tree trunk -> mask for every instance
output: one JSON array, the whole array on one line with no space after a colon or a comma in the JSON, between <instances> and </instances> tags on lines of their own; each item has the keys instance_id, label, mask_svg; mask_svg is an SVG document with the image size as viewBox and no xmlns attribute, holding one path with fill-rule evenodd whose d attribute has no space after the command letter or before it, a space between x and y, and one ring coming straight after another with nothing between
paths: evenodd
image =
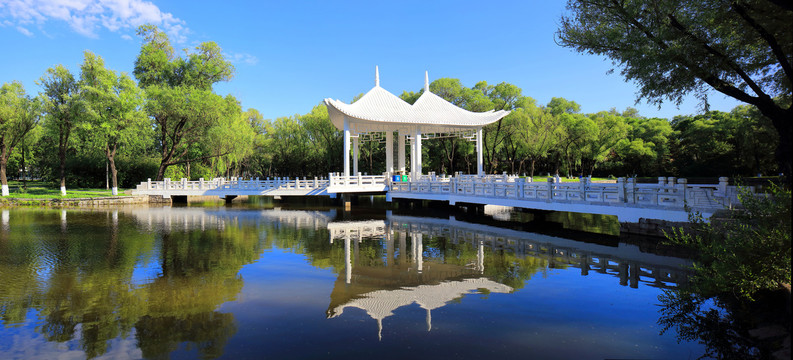
<instances>
[{"instance_id":1,"label":"tree trunk","mask_svg":"<svg viewBox=\"0 0 793 360\"><path fill-rule=\"evenodd\" d=\"M107 146L106 151L107 159L109 163L112 181L112 195L114 196L118 195L117 169L115 164L114 157L116 152L117 146L113 144L112 148Z\"/></svg>"},{"instance_id":2,"label":"tree trunk","mask_svg":"<svg viewBox=\"0 0 793 360\"><path fill-rule=\"evenodd\" d=\"M22 175L23 173L22 180L22 187L23 189L27 189L26 184L26 180L27 174L25 162L25 153L28 147L24 146L22 148L21 159Z\"/></svg>"},{"instance_id":3,"label":"tree trunk","mask_svg":"<svg viewBox=\"0 0 793 360\"><path fill-rule=\"evenodd\" d=\"M535 164L536 160L532 157L531 162L530 173L530 177L534 177L535 168Z\"/></svg>"},{"instance_id":4,"label":"tree trunk","mask_svg":"<svg viewBox=\"0 0 793 360\"><path fill-rule=\"evenodd\" d=\"M0 139L0 182L2 185L2 196L9 196L9 192L7 180L7 169L6 171L8 159L10 152L6 147L3 139Z\"/></svg>"},{"instance_id":5,"label":"tree trunk","mask_svg":"<svg viewBox=\"0 0 793 360\"><path fill-rule=\"evenodd\" d=\"M161 161L161 164L160 164L157 172L156 181L163 181L164 177L164 173L168 166L168 165L165 161Z\"/></svg>"},{"instance_id":6,"label":"tree trunk","mask_svg":"<svg viewBox=\"0 0 793 360\"><path fill-rule=\"evenodd\" d=\"M60 171L60 187L61 195L64 196L66 195L65 172L66 145L62 144L59 148Z\"/></svg>"},{"instance_id":7,"label":"tree trunk","mask_svg":"<svg viewBox=\"0 0 793 360\"><path fill-rule=\"evenodd\" d=\"M793 110L771 112L767 113L761 107L760 110L763 114L771 119L773 124L779 135L779 143L776 150L775 156L778 164L780 172L784 174L786 184L789 186L791 182L793 156L793 126Z\"/></svg>"}]
</instances>

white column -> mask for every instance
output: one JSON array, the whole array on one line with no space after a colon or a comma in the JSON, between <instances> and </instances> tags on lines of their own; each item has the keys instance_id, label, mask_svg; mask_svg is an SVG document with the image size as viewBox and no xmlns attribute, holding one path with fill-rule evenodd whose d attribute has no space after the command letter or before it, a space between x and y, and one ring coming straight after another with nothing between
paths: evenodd
<instances>
[{"instance_id":1,"label":"white column","mask_svg":"<svg viewBox=\"0 0 793 360\"><path fill-rule=\"evenodd\" d=\"M386 141L385 145L386 149L386 172L390 175L394 172L393 165L393 131L386 131Z\"/></svg>"},{"instance_id":2,"label":"white column","mask_svg":"<svg viewBox=\"0 0 793 360\"><path fill-rule=\"evenodd\" d=\"M359 144L358 137L352 138L353 142L353 175L357 175L359 171L358 170L359 148Z\"/></svg>"},{"instance_id":3,"label":"white column","mask_svg":"<svg viewBox=\"0 0 793 360\"><path fill-rule=\"evenodd\" d=\"M352 266L350 254L350 237L348 233L344 238L345 256L345 265L346 279L345 279L347 284L351 283Z\"/></svg>"},{"instance_id":4,"label":"white column","mask_svg":"<svg viewBox=\"0 0 793 360\"><path fill-rule=\"evenodd\" d=\"M344 169L343 168L344 174L342 174L346 177L350 176L350 132L349 119L345 115L344 120L343 148L344 159L343 163Z\"/></svg>"},{"instance_id":5,"label":"white column","mask_svg":"<svg viewBox=\"0 0 793 360\"><path fill-rule=\"evenodd\" d=\"M405 135L400 131L398 135L398 167L400 171L404 171L406 167L405 148Z\"/></svg>"},{"instance_id":6,"label":"white column","mask_svg":"<svg viewBox=\"0 0 793 360\"><path fill-rule=\"evenodd\" d=\"M423 270L423 234L421 233L416 233L413 238L416 244L416 252L417 270L420 274Z\"/></svg>"},{"instance_id":7,"label":"white column","mask_svg":"<svg viewBox=\"0 0 793 360\"><path fill-rule=\"evenodd\" d=\"M416 152L417 174L420 175L422 174L422 150L421 135L422 137L421 129L417 127L416 134L416 141L417 147Z\"/></svg>"},{"instance_id":8,"label":"white column","mask_svg":"<svg viewBox=\"0 0 793 360\"><path fill-rule=\"evenodd\" d=\"M415 145L415 131L411 134L412 140L411 139L410 142L409 154L410 156L410 177L411 179L415 179Z\"/></svg>"},{"instance_id":9,"label":"white column","mask_svg":"<svg viewBox=\"0 0 793 360\"><path fill-rule=\"evenodd\" d=\"M483 166L483 133L481 128L477 129L476 141L477 163L477 175L484 175Z\"/></svg>"},{"instance_id":10,"label":"white column","mask_svg":"<svg viewBox=\"0 0 793 360\"><path fill-rule=\"evenodd\" d=\"M9 186L7 184L3 184L5 185L2 185L2 196L9 196Z\"/></svg>"},{"instance_id":11,"label":"white column","mask_svg":"<svg viewBox=\"0 0 793 360\"><path fill-rule=\"evenodd\" d=\"M415 180L419 178L421 174L422 170L421 157L421 131L419 127L416 127L413 133L413 140L411 143L411 178Z\"/></svg>"},{"instance_id":12,"label":"white column","mask_svg":"<svg viewBox=\"0 0 793 360\"><path fill-rule=\"evenodd\" d=\"M477 267L481 274L484 270L484 245L481 239L478 241L477 266Z\"/></svg>"}]
</instances>

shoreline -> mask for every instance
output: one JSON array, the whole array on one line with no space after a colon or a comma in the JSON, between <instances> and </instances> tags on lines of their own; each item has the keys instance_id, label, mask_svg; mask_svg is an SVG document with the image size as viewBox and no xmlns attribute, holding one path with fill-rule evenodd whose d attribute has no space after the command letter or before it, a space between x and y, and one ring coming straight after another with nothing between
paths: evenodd
<instances>
[{"instance_id":1,"label":"shoreline","mask_svg":"<svg viewBox=\"0 0 793 360\"><path fill-rule=\"evenodd\" d=\"M0 199L0 207L17 206L47 206L51 207L72 206L94 206L117 205L140 204L147 204L151 202L148 196L108 196L106 197L93 197L71 198L50 198L46 199L32 198L4 198Z\"/></svg>"}]
</instances>

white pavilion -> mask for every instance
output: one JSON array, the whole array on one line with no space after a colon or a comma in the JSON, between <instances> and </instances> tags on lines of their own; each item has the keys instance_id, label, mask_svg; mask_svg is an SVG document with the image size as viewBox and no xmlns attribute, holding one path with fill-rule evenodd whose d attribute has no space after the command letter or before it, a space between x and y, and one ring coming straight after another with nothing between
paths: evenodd
<instances>
[{"instance_id":1,"label":"white pavilion","mask_svg":"<svg viewBox=\"0 0 793 360\"><path fill-rule=\"evenodd\" d=\"M430 92L428 75L425 71L425 81L423 93L413 106L379 86L379 70L376 66L375 86L356 102L350 104L328 98L324 100L329 112L330 119L336 128L343 131L344 177L350 177L350 146L353 150L353 175L358 175L358 150L360 141L380 141L385 137L386 163L385 175L389 176L396 171L406 172L405 143L410 139L410 175L412 180L417 180L421 177L422 167L422 139L458 136L476 142L477 162L477 175L483 175L483 159L482 128L508 115L509 111L502 110L477 113L460 108ZM395 170L393 159L393 140L394 132L398 133L398 164Z\"/></svg>"}]
</instances>

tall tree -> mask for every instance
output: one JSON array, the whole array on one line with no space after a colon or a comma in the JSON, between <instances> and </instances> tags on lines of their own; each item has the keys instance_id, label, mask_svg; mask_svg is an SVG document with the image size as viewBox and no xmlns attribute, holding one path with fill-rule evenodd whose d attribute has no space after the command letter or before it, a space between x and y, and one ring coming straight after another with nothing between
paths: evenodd
<instances>
[{"instance_id":1,"label":"tall tree","mask_svg":"<svg viewBox=\"0 0 793 360\"><path fill-rule=\"evenodd\" d=\"M214 155L212 159L216 171L227 176L241 176L240 165L243 160L251 154L254 148L256 133L247 113L242 112L239 102L233 96L229 95L224 99L223 115L218 124L209 130L203 144L205 154Z\"/></svg>"},{"instance_id":2,"label":"tall tree","mask_svg":"<svg viewBox=\"0 0 793 360\"><path fill-rule=\"evenodd\" d=\"M149 137L144 135L150 128L147 120L142 110L143 99L141 91L132 79L126 74L118 74L106 68L102 58L86 50L81 68L81 78L80 83L81 95L85 102L86 112L86 119L81 124L81 128L89 134L86 138L96 147L103 151L109 165L112 182L112 195L118 195L118 188L117 169L115 160L117 152L120 146L131 145L136 142L145 141Z\"/></svg>"},{"instance_id":3,"label":"tall tree","mask_svg":"<svg viewBox=\"0 0 793 360\"><path fill-rule=\"evenodd\" d=\"M507 139L510 138L515 131L515 122L505 118L498 121L483 128L484 146L484 150L487 157L488 172L495 172L498 165L497 153L499 152ZM481 89L483 94L490 98L494 110L512 110L519 106L518 104L523 98L521 89L514 85L503 82L493 86L488 86L484 81L476 84L475 89ZM533 99L527 100L522 100L533 102Z\"/></svg>"},{"instance_id":4,"label":"tall tree","mask_svg":"<svg viewBox=\"0 0 793 360\"><path fill-rule=\"evenodd\" d=\"M581 177L587 174L591 175L597 164L603 162L612 154L615 147L619 141L626 137L630 127L621 116L605 112L600 112L589 116L596 125L596 130L583 148L581 156L582 169L581 170Z\"/></svg>"},{"instance_id":5,"label":"tall tree","mask_svg":"<svg viewBox=\"0 0 793 360\"><path fill-rule=\"evenodd\" d=\"M793 4L788 1L760 0L713 0L699 1L665 0L646 1L634 0L569 0L567 6L571 15L562 17L557 37L560 44L587 53L607 56L621 68L623 76L638 83L640 87L640 97L658 105L666 99L679 104L685 95L693 93L703 101L707 110L707 91L711 89L756 107L765 116L771 120L780 138L776 156L782 170L790 180L793 137L793 109L791 105L793 78L793 21Z\"/></svg>"},{"instance_id":6,"label":"tall tree","mask_svg":"<svg viewBox=\"0 0 793 360\"><path fill-rule=\"evenodd\" d=\"M300 122L308 134L309 141L315 150L316 165L314 167L316 171L314 175L325 175L330 172L339 169L342 165L342 132L335 128L329 118L327 108L323 103L314 107L311 112L300 117ZM313 169L307 169L309 172Z\"/></svg>"},{"instance_id":7,"label":"tall tree","mask_svg":"<svg viewBox=\"0 0 793 360\"><path fill-rule=\"evenodd\" d=\"M15 81L11 83L4 83L0 89L0 181L2 184L2 196L9 196L9 189L7 181L7 166L9 158L14 149L38 123L39 115L38 102L30 98L25 92L24 88L21 83Z\"/></svg>"},{"instance_id":8,"label":"tall tree","mask_svg":"<svg viewBox=\"0 0 793 360\"><path fill-rule=\"evenodd\" d=\"M66 160L66 153L69 147L69 139L73 130L77 123L82 106L79 96L79 89L77 81L67 68L61 65L48 69L46 74L37 82L44 90L42 95L45 118L44 125L47 130L58 138L58 148L60 183L61 196L66 196L66 178L65 174Z\"/></svg>"},{"instance_id":9,"label":"tall tree","mask_svg":"<svg viewBox=\"0 0 793 360\"><path fill-rule=\"evenodd\" d=\"M516 110L516 116L524 117L525 121L521 122L521 126L516 136L521 137L526 147L525 154L529 162L529 176L533 177L537 161L546 157L548 153L557 143L559 138L557 134L560 130L560 118L552 115L547 109L535 106L531 106Z\"/></svg>"},{"instance_id":10,"label":"tall tree","mask_svg":"<svg viewBox=\"0 0 793 360\"><path fill-rule=\"evenodd\" d=\"M167 36L154 25L145 25L138 28L138 35L144 39L140 53L135 63L134 74L146 92L148 100L146 107L148 114L152 117L161 148L161 159L156 178L161 181L169 166L226 155L229 152L219 153L214 152L191 157L190 145L202 142L208 135L209 130L227 116L225 99L211 91L214 83L231 80L234 70L233 66L225 59L219 46L213 42L202 43L184 58L175 56Z\"/></svg>"}]
</instances>

